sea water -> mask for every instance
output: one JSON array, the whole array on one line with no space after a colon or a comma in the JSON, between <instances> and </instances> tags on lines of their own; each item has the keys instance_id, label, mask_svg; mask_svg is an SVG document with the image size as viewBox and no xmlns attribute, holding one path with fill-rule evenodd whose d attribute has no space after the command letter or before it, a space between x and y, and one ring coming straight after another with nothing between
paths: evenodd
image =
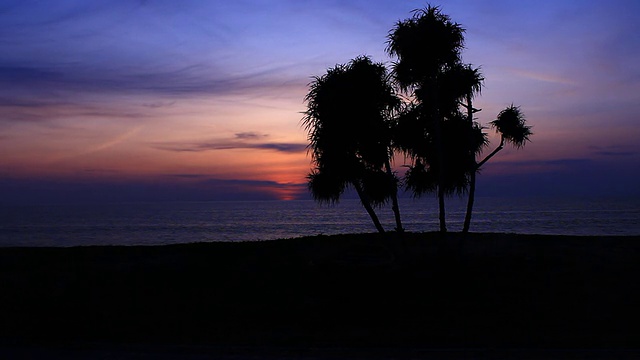
<instances>
[{"instance_id":1,"label":"sea water","mask_svg":"<svg viewBox=\"0 0 640 360\"><path fill-rule=\"evenodd\" d=\"M91 245L157 245L196 242L268 240L325 234L375 232L372 222L358 200L346 199L335 205L321 205L311 201L177 202L55 205L0 206L0 246L68 246ZM477 198L473 215L471 232L495 232L564 235L640 235L640 202L633 199L535 199ZM421 199L399 199L404 229L414 232L438 231L437 201L432 197ZM447 223L449 231L461 231L466 202L455 198L447 201ZM376 210L386 230L393 230L395 226L394 217L389 205Z\"/></svg>"}]
</instances>

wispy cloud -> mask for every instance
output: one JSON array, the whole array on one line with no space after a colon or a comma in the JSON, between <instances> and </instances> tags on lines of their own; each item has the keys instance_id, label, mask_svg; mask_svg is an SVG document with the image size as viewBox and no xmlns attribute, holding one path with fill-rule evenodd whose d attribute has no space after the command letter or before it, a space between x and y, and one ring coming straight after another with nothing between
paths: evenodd
<instances>
[{"instance_id":1,"label":"wispy cloud","mask_svg":"<svg viewBox=\"0 0 640 360\"><path fill-rule=\"evenodd\" d=\"M307 150L307 144L299 143L264 143L262 144L255 144L255 148L260 149L273 150L281 152L292 153L299 153Z\"/></svg>"},{"instance_id":2,"label":"wispy cloud","mask_svg":"<svg viewBox=\"0 0 640 360\"><path fill-rule=\"evenodd\" d=\"M285 182L287 183L265 180L237 179L222 179L206 174L180 174L176 175L170 174L168 176L172 178L189 179L196 188L201 188L203 192L212 191L219 194L238 194L245 193L261 194L260 196L282 200L303 199L308 198L307 183L295 183Z\"/></svg>"},{"instance_id":3,"label":"wispy cloud","mask_svg":"<svg viewBox=\"0 0 640 360\"><path fill-rule=\"evenodd\" d=\"M240 133L236 133L235 136L237 139L246 140L254 140L262 138L268 137L268 134L261 134L254 132L242 132Z\"/></svg>"},{"instance_id":4,"label":"wispy cloud","mask_svg":"<svg viewBox=\"0 0 640 360\"><path fill-rule=\"evenodd\" d=\"M498 161L486 164L483 168L483 172L492 175L519 174L551 174L556 177L558 174L577 173L585 172L586 169L593 168L598 165L595 160L588 158L558 158L560 159L536 160L510 161Z\"/></svg>"},{"instance_id":5,"label":"wispy cloud","mask_svg":"<svg viewBox=\"0 0 640 360\"><path fill-rule=\"evenodd\" d=\"M225 184L229 185L256 186L269 186L278 187L301 186L306 186L306 183L281 183L273 181L263 180L234 179L226 179L210 178L200 183L214 185Z\"/></svg>"},{"instance_id":6,"label":"wispy cloud","mask_svg":"<svg viewBox=\"0 0 640 360\"><path fill-rule=\"evenodd\" d=\"M69 99L48 99L12 98L5 96L0 98L0 123L15 122L42 122L54 119L88 118L135 119L148 118L153 116L152 109L142 109L122 104L115 106L89 100Z\"/></svg>"},{"instance_id":7,"label":"wispy cloud","mask_svg":"<svg viewBox=\"0 0 640 360\"><path fill-rule=\"evenodd\" d=\"M599 155L607 157L621 157L632 156L638 154L637 152L627 151L599 151L594 154Z\"/></svg>"},{"instance_id":8,"label":"wispy cloud","mask_svg":"<svg viewBox=\"0 0 640 360\"><path fill-rule=\"evenodd\" d=\"M183 173L178 173L174 174L166 174L165 177L176 178L194 179L207 178L211 176L212 175L206 174L201 174Z\"/></svg>"},{"instance_id":9,"label":"wispy cloud","mask_svg":"<svg viewBox=\"0 0 640 360\"><path fill-rule=\"evenodd\" d=\"M176 175L170 174L164 181L157 179L150 181L140 180L127 182L102 180L89 182L77 179L59 179L55 180L39 179L26 179L7 177L0 177L0 203L14 203L18 204L31 203L82 203L134 201L155 201L160 200L177 201L228 200L283 200L308 198L306 184L298 183L280 183L273 181L234 179L220 179L204 174L181 174L182 176L194 179L193 181L179 181Z\"/></svg>"},{"instance_id":10,"label":"wispy cloud","mask_svg":"<svg viewBox=\"0 0 640 360\"><path fill-rule=\"evenodd\" d=\"M549 165L573 166L590 164L594 162L594 160L589 158L568 158L564 159L553 159L547 160L533 161L527 162L532 164Z\"/></svg>"},{"instance_id":11,"label":"wispy cloud","mask_svg":"<svg viewBox=\"0 0 640 360\"><path fill-rule=\"evenodd\" d=\"M544 166L551 166L558 167L556 166L568 167L579 166L591 164L595 161L589 158L565 158L563 159L535 160L513 161L503 161L495 163L496 165L512 167L521 167Z\"/></svg>"},{"instance_id":12,"label":"wispy cloud","mask_svg":"<svg viewBox=\"0 0 640 360\"><path fill-rule=\"evenodd\" d=\"M268 186L279 187L296 185L303 186L307 185L303 183L299 184L281 183L275 181L265 180L237 179L225 179L217 178L215 175L203 173L180 173L176 174L165 174L164 176L171 178L199 179L198 184L221 186L219 185L235 186L260 186L258 187Z\"/></svg>"},{"instance_id":13,"label":"wispy cloud","mask_svg":"<svg viewBox=\"0 0 640 360\"><path fill-rule=\"evenodd\" d=\"M177 152L197 152L217 150L250 149L272 150L275 151L289 153L297 153L305 151L307 146L306 144L298 143L245 143L237 141L239 142L224 142L202 143L193 143L189 144L183 143L164 143L152 145L155 149Z\"/></svg>"},{"instance_id":14,"label":"wispy cloud","mask_svg":"<svg viewBox=\"0 0 640 360\"><path fill-rule=\"evenodd\" d=\"M18 84L32 84L58 80L65 75L64 74L50 69L31 67L27 66L12 65L0 65L0 83L14 82Z\"/></svg>"},{"instance_id":15,"label":"wispy cloud","mask_svg":"<svg viewBox=\"0 0 640 360\"><path fill-rule=\"evenodd\" d=\"M564 77L556 74L548 73L536 72L528 70L515 68L509 68L508 71L522 77L529 79L545 82L566 85L574 85L576 84L575 80Z\"/></svg>"},{"instance_id":16,"label":"wispy cloud","mask_svg":"<svg viewBox=\"0 0 640 360\"><path fill-rule=\"evenodd\" d=\"M161 101L156 101L158 102L144 103L141 105L148 108L156 109L154 108L163 108L170 107L176 104L176 101L165 102Z\"/></svg>"},{"instance_id":17,"label":"wispy cloud","mask_svg":"<svg viewBox=\"0 0 640 360\"><path fill-rule=\"evenodd\" d=\"M613 145L609 146L588 146L593 152L594 155L598 155L600 156L617 158L618 157L625 157L629 156L638 155L640 152L636 151L629 150L625 147L617 145Z\"/></svg>"},{"instance_id":18,"label":"wispy cloud","mask_svg":"<svg viewBox=\"0 0 640 360\"><path fill-rule=\"evenodd\" d=\"M234 139L219 139L201 142L173 142L155 143L151 145L154 148L162 150L177 152L197 152L217 150L250 149L267 150L288 153L300 153L306 151L308 145L303 143L269 142L259 141L257 140L266 139L269 135L252 132L236 133Z\"/></svg>"},{"instance_id":19,"label":"wispy cloud","mask_svg":"<svg viewBox=\"0 0 640 360\"><path fill-rule=\"evenodd\" d=\"M91 64L79 65L75 64L61 65L42 63L37 60L28 65L18 66L0 63L0 84L3 88L26 89L39 94L46 93L54 90L59 91L102 94L106 93L119 94L127 93L169 95L179 97L197 95L232 94L242 92L252 92L268 89L295 86L304 87L305 78L289 78L284 68L272 68L232 75L214 66L190 65L177 68L158 67L154 69L133 67L113 68L101 68Z\"/></svg>"}]
</instances>

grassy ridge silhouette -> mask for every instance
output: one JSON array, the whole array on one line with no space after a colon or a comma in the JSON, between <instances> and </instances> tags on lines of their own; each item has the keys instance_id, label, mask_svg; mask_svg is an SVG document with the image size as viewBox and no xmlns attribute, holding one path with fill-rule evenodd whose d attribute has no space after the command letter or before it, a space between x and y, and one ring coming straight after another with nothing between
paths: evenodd
<instances>
[{"instance_id":1,"label":"grassy ridge silhouette","mask_svg":"<svg viewBox=\"0 0 640 360\"><path fill-rule=\"evenodd\" d=\"M447 234L445 239L435 233L406 233L402 239L393 235L357 234L242 243L207 243L146 247L0 248L0 282L3 288L0 305L4 313L0 336L3 342L90 342L95 341L264 346L448 347L585 347L592 348L635 347L639 340L637 305L640 301L640 237L587 237L499 234Z\"/></svg>"}]
</instances>

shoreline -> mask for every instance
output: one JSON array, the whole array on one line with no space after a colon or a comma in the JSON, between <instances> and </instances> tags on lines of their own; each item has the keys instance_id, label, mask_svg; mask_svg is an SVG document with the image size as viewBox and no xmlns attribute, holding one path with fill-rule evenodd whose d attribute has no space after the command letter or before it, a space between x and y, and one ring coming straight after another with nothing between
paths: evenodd
<instances>
[{"instance_id":1,"label":"shoreline","mask_svg":"<svg viewBox=\"0 0 640 360\"><path fill-rule=\"evenodd\" d=\"M58 248L0 247L0 282L4 290L0 304L6 315L0 334L1 344L111 343L116 344L156 343L192 346L313 348L470 349L549 349L554 347L601 350L640 348L640 316L635 314L640 297L640 236L564 236L472 233L465 239L458 233L449 233L444 241L437 233L406 233L401 240L391 232L387 237L376 234L353 234L248 242L197 243L159 246L97 246Z\"/></svg>"}]
</instances>

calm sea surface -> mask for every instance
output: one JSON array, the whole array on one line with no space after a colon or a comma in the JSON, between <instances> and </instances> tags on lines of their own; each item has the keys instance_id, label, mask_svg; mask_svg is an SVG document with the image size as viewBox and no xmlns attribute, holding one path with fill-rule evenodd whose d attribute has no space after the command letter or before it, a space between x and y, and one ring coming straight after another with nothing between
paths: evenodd
<instances>
[{"instance_id":1,"label":"calm sea surface","mask_svg":"<svg viewBox=\"0 0 640 360\"><path fill-rule=\"evenodd\" d=\"M138 203L93 205L0 206L0 246L66 246L89 245L152 245L197 242L265 240L323 234L374 232L374 228L368 216L357 200L343 200L336 206L319 205L311 201L202 202ZM620 200L566 200L477 198L471 232L507 232L537 234L582 235L640 235L640 204L636 199ZM405 229L414 232L438 230L437 202L432 198L418 200L402 199L400 204ZM450 231L460 231L464 215L465 201L454 199L448 201L448 227ZM386 229L393 230L394 222L390 208L382 208L377 211Z\"/></svg>"}]
</instances>

